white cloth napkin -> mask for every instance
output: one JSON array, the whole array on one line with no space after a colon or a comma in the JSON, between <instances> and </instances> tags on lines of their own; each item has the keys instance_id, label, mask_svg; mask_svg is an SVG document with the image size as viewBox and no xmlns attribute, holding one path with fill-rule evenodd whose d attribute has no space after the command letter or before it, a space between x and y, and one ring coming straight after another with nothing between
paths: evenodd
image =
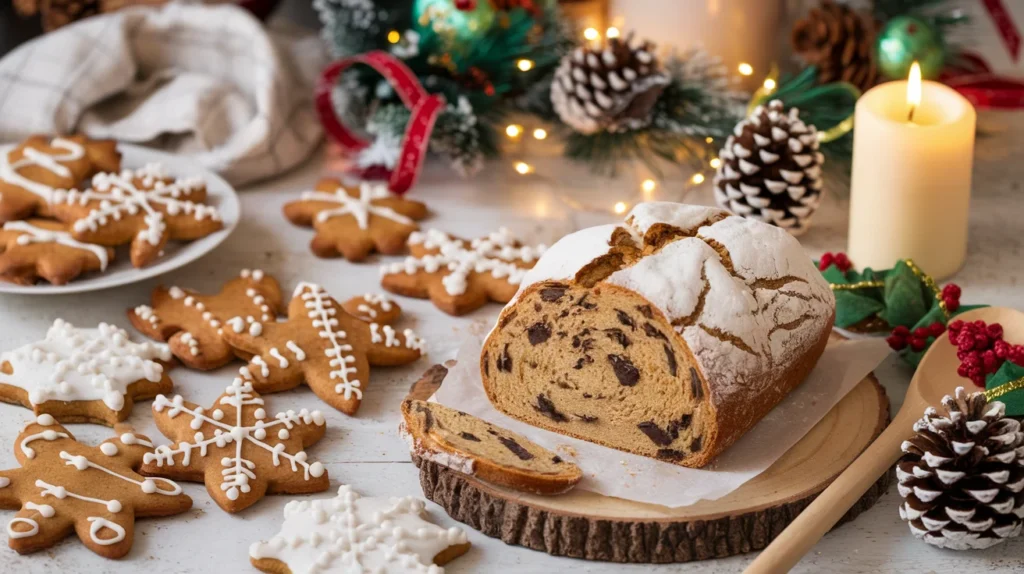
<instances>
[{"instance_id":1,"label":"white cloth napkin","mask_svg":"<svg viewBox=\"0 0 1024 574\"><path fill-rule=\"evenodd\" d=\"M173 3L161 8L136 8L82 20L27 43L0 60L0 141L16 141L34 133L86 133L91 136L140 143L188 156L237 185L272 176L298 164L314 150L323 134L312 104L312 85L326 61L326 52L316 35L270 31L244 10L231 5L208 6Z\"/></svg>"}]
</instances>

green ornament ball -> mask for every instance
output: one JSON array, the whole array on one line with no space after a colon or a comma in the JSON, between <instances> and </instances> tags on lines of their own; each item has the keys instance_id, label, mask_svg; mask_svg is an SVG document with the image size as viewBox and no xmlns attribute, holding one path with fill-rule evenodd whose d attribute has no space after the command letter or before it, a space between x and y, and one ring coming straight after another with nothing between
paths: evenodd
<instances>
[{"instance_id":1,"label":"green ornament ball","mask_svg":"<svg viewBox=\"0 0 1024 574\"><path fill-rule=\"evenodd\" d=\"M879 71L887 78L893 80L907 79L912 62L917 61L921 68L923 79L934 79L938 76L945 64L946 56L946 48L941 35L931 24L919 18L908 16L900 16L889 20L879 34L876 47Z\"/></svg>"},{"instance_id":2,"label":"green ornament ball","mask_svg":"<svg viewBox=\"0 0 1024 574\"><path fill-rule=\"evenodd\" d=\"M492 3L488 0L480 0L460 7L455 0L416 0L413 9L413 17L417 29L422 32L428 29L443 37L463 41L477 39L491 27L496 16Z\"/></svg>"}]
</instances>

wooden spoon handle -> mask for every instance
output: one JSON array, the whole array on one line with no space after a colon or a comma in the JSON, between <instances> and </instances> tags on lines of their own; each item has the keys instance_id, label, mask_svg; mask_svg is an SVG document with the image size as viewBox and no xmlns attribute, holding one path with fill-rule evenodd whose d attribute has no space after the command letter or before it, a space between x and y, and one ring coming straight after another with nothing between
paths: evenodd
<instances>
[{"instance_id":1,"label":"wooden spoon handle","mask_svg":"<svg viewBox=\"0 0 1024 574\"><path fill-rule=\"evenodd\" d=\"M913 407L907 410L906 406L883 433L770 544L746 570L744 574L777 574L789 571L844 515L884 472L888 472L890 468L900 458L902 442L911 437L913 416L903 417L904 413L920 413Z\"/></svg>"}]
</instances>

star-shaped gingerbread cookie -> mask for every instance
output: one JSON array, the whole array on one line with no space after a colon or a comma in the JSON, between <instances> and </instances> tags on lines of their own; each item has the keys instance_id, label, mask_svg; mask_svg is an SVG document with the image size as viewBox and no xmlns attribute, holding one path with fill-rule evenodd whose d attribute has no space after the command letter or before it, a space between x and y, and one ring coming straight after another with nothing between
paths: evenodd
<instances>
[{"instance_id":1,"label":"star-shaped gingerbread cookie","mask_svg":"<svg viewBox=\"0 0 1024 574\"><path fill-rule=\"evenodd\" d=\"M63 285L85 273L105 270L114 257L114 250L108 247L80 242L71 236L67 225L52 220L33 219L24 221L12 221L5 223L0 231L0 279L23 285L35 284L41 278L55 285Z\"/></svg>"},{"instance_id":2,"label":"star-shaped gingerbread cookie","mask_svg":"<svg viewBox=\"0 0 1024 574\"><path fill-rule=\"evenodd\" d=\"M151 164L137 170L124 170L118 173L100 173L93 177L91 189L84 190L59 191L54 194L51 210L58 219L71 224L74 238L81 241L114 247L130 243L130 258L134 267L145 267L159 256L168 240L190 241L205 237L223 228L219 210L203 203L207 196L205 184L199 178L170 178L159 164Z\"/></svg>"},{"instance_id":3,"label":"star-shaped gingerbread cookie","mask_svg":"<svg viewBox=\"0 0 1024 574\"><path fill-rule=\"evenodd\" d=\"M162 478L148 478L137 473L145 456L152 452L153 446L147 437L136 434L126 427L116 429L119 434L96 446L87 446L80 443L48 414L42 414L25 427L14 442L16 458L21 467L0 472L0 507L19 510L8 524L9 546L22 555L51 547L73 531L91 551L108 558L120 558L129 552L132 546L135 518L166 516L183 513L191 508L192 501L175 482Z\"/></svg>"},{"instance_id":4,"label":"star-shaped gingerbread cookie","mask_svg":"<svg viewBox=\"0 0 1024 574\"><path fill-rule=\"evenodd\" d=\"M175 443L170 446L160 446L144 457L143 474L204 483L213 500L226 512L238 512L256 503L266 494L301 494L324 491L330 486L327 471L320 462L310 462L304 449L322 438L325 431L324 416L318 411L288 411L271 416L264 407L265 403L250 383L236 378L209 410L184 400L180 395L170 398L158 395L153 405L153 414L159 430Z\"/></svg>"},{"instance_id":5,"label":"star-shaped gingerbread cookie","mask_svg":"<svg viewBox=\"0 0 1024 574\"><path fill-rule=\"evenodd\" d=\"M87 422L112 425L127 418L135 401L147 399L170 391L173 385L165 369L172 356L167 345L147 342L134 344L126 331L103 322L95 329L80 329L58 318L42 340L0 354L0 401L22 405L32 409L37 415L47 413L64 422Z\"/></svg>"},{"instance_id":6,"label":"star-shaped gingerbread cookie","mask_svg":"<svg viewBox=\"0 0 1024 574\"><path fill-rule=\"evenodd\" d=\"M241 317L233 318L224 330L224 337L231 346L253 356L241 373L259 393L286 391L305 382L317 396L336 409L350 415L356 414L370 375L370 365L395 366L413 362L423 354L424 342L409 328L400 333L391 326L374 322L367 323L349 314L319 285L303 283L298 286L288 308L288 321L278 323L251 322Z\"/></svg>"},{"instance_id":7,"label":"star-shaped gingerbread cookie","mask_svg":"<svg viewBox=\"0 0 1024 574\"><path fill-rule=\"evenodd\" d=\"M514 296L523 278L546 249L544 245L525 246L515 239L507 229L503 228L487 237L466 241L437 230L412 234L409 238L411 255L402 261L381 266L381 285L389 291L409 297L428 298L440 309L451 315L464 315L481 307L490 301L508 303Z\"/></svg>"},{"instance_id":8,"label":"star-shaped gingerbread cookie","mask_svg":"<svg viewBox=\"0 0 1024 574\"><path fill-rule=\"evenodd\" d=\"M94 140L81 136L49 138L44 136L34 136L9 151L0 153L0 223L27 218L36 214L49 215L49 205L56 189L70 189L99 171L116 171L120 169L120 155L116 148L116 142L109 140Z\"/></svg>"},{"instance_id":9,"label":"star-shaped gingerbread cookie","mask_svg":"<svg viewBox=\"0 0 1024 574\"><path fill-rule=\"evenodd\" d=\"M203 295L189 289L159 286L153 292L151 305L141 305L128 310L127 314L134 327L152 339L168 342L172 353L186 366L201 370L217 369L237 357L222 335L225 322L235 316L252 317L254 321L273 322L282 304L282 295L277 281L261 270L245 269L234 279L226 283L217 295Z\"/></svg>"},{"instance_id":10,"label":"star-shaped gingerbread cookie","mask_svg":"<svg viewBox=\"0 0 1024 574\"><path fill-rule=\"evenodd\" d=\"M285 204L284 214L293 224L313 227L316 233L311 243L311 249L318 257L336 257L340 255L351 261L362 261L376 250L387 255L404 252L407 237L419 228L415 222L427 216L427 208L423 203L392 195L382 183L361 182L358 189L343 186L339 180L325 178L311 191L304 192L300 200Z\"/></svg>"}]
</instances>

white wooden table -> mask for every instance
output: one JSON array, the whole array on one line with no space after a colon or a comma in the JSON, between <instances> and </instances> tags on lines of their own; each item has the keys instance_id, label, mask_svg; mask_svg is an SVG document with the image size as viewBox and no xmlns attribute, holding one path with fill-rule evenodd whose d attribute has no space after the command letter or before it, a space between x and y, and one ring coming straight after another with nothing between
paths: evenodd
<instances>
[{"instance_id":1,"label":"white wooden table","mask_svg":"<svg viewBox=\"0 0 1024 574\"><path fill-rule=\"evenodd\" d=\"M124 309L148 302L151 288L160 282L210 291L245 267L259 267L275 275L288 292L300 280L321 282L339 299L379 289L377 260L362 264L317 259L307 250L312 231L289 225L281 214L281 205L316 181L322 162L314 159L300 170L242 192L243 223L234 236L209 256L177 272L146 283L87 295L54 297L0 296L0 350L10 349L39 338L56 317L84 327L107 321L129 328ZM268 411L303 407L323 409L328 418L328 434L308 452L328 467L333 489L346 482L365 495L421 495L417 472L396 432L398 405L417 376L431 364L451 357L462 333L493 320L501 307L493 304L462 319L446 316L424 300L400 299L407 316L404 322L426 337L431 355L409 367L374 370L358 417L347 417L321 404L307 388L268 396ZM249 572L248 545L276 534L288 496L270 496L245 512L231 516L212 504L202 484L187 484L184 489L196 501L192 510L182 516L139 521L132 553L119 562L101 559L72 538L44 552L22 557L0 545L0 572L145 572L152 574L191 572ZM445 166L430 165L415 193L432 207L434 216L425 224L469 237L487 233L502 224L546 243L573 229L611 220L611 215L572 212L539 178L516 176L505 161L469 183L453 180ZM1019 162L1022 139L1004 135L981 140L976 175L969 261L956 279L964 288L963 301L1024 307L1021 238L1024 228L1020 181L1024 168ZM971 573L1024 571L1024 538L982 552L958 553L934 549L914 539L897 515L898 497L893 487L870 511L826 537L794 571L807 573L900 572ZM553 572L566 569L598 573L643 572L740 572L753 556L677 565L620 565L557 558L490 539L467 527L473 550L447 567L452 574L475 572ZM802 240L811 255L845 248L845 202L831 197L825 202L813 229ZM178 368L172 371L176 392L199 404L208 404L225 388L240 365L236 364L210 374ZM30 411L0 403L0 469L15 465L12 442ZM911 372L892 359L877 372L897 409ZM167 442L154 428L147 402L138 405L129 422L158 442ZM70 425L72 432L89 443L107 437L111 430L97 425ZM711 190L706 185L688 199L708 204ZM447 527L455 523L431 504L433 519ZM1024 124L1024 118L1011 117L1010 127ZM14 515L0 510L0 524Z\"/></svg>"}]
</instances>

